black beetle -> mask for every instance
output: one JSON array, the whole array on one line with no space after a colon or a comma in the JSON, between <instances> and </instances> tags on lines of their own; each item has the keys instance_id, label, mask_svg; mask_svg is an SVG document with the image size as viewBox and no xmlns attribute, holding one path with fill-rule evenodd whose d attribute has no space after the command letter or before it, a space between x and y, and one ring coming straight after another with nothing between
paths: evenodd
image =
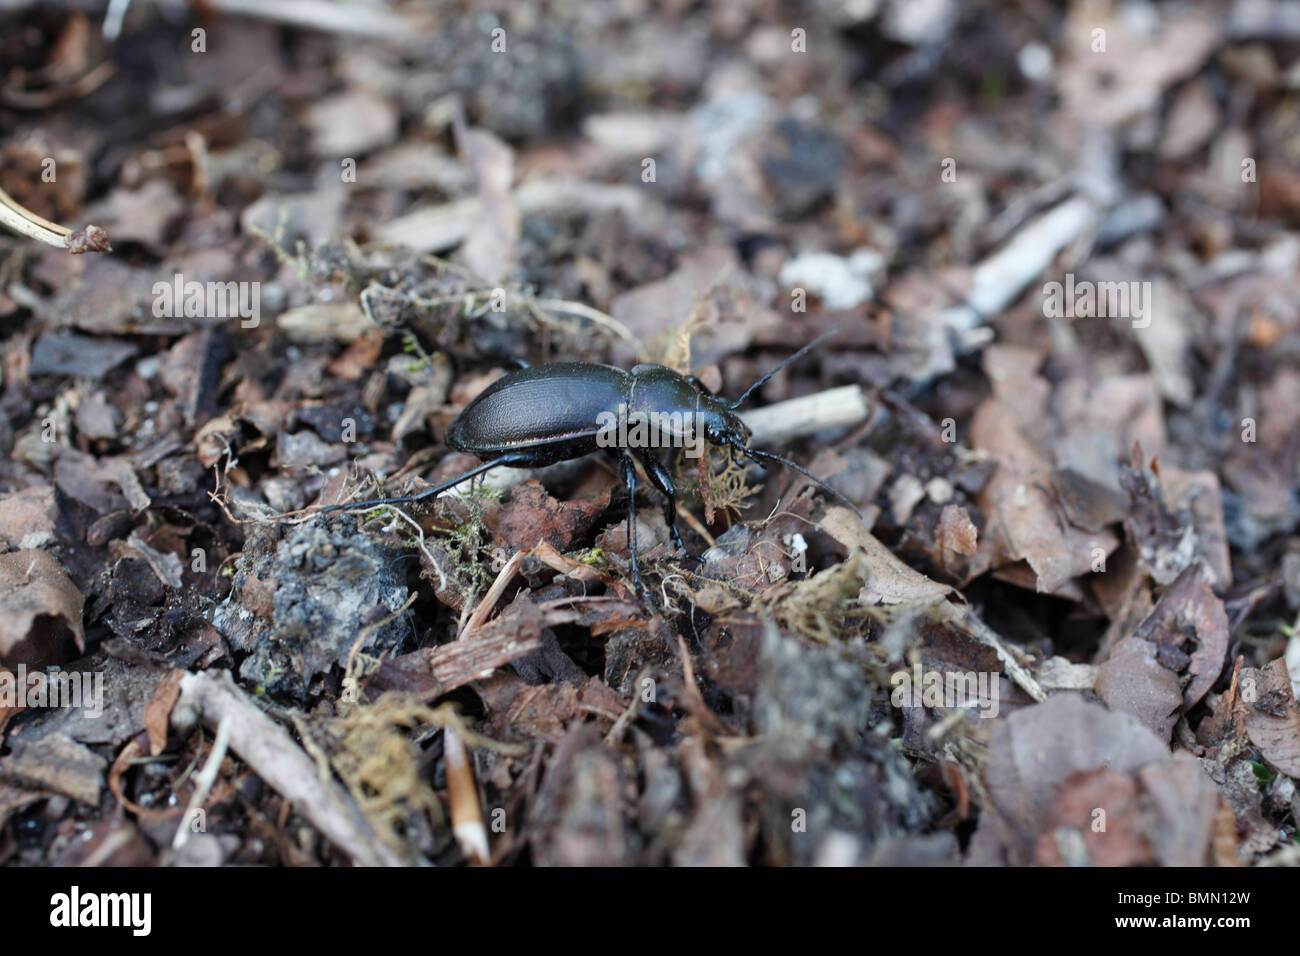
<instances>
[{"instance_id":1,"label":"black beetle","mask_svg":"<svg viewBox=\"0 0 1300 956\"><path fill-rule=\"evenodd\" d=\"M747 389L735 403L714 395L696 378L654 363L637 365L629 371L594 363L558 362L519 369L500 378L477 395L448 427L444 441L449 448L479 457L484 463L454 478L410 496L377 499L325 507L321 513L419 502L499 466L532 468L575 459L605 448L618 453L621 475L629 491L628 542L633 579L639 595L645 596L636 557L636 459L641 462L652 484L665 496L664 514L675 545L685 550L676 522L676 491L670 473L655 453L656 448L708 444L732 448L738 456L765 467L768 461L792 468L851 505L849 501L796 464L771 453L749 447L750 430L735 412L751 394L780 370L834 334L832 330L790 356Z\"/></svg>"}]
</instances>

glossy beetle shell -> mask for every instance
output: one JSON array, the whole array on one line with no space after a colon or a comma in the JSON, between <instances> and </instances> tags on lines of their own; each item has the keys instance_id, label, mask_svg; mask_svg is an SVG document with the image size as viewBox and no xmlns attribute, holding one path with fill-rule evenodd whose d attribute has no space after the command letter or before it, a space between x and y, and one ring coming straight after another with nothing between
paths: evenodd
<instances>
[{"instance_id":1,"label":"glossy beetle shell","mask_svg":"<svg viewBox=\"0 0 1300 956\"><path fill-rule=\"evenodd\" d=\"M481 457L511 453L522 456L527 464L540 465L579 457L597 451L601 417L616 413L621 405L626 405L629 416L673 412L693 429L697 425L716 434L727 432L747 438L748 431L723 400L702 392L680 374L664 366L643 364L628 372L609 366L591 363L558 362L516 370L495 381L476 396L450 425L444 438L448 447Z\"/></svg>"},{"instance_id":2,"label":"glossy beetle shell","mask_svg":"<svg viewBox=\"0 0 1300 956\"><path fill-rule=\"evenodd\" d=\"M520 451L536 455L538 463L572 458L596 451L597 415L617 406L626 393L629 374L617 368L598 364L561 362L521 369L505 375L480 392L450 425L444 438L448 446L475 455Z\"/></svg>"}]
</instances>

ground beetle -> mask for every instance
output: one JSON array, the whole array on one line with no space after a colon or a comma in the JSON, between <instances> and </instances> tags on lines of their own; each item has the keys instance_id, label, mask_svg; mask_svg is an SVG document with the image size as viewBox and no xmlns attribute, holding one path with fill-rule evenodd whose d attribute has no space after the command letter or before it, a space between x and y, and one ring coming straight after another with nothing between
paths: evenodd
<instances>
[{"instance_id":1,"label":"ground beetle","mask_svg":"<svg viewBox=\"0 0 1300 956\"><path fill-rule=\"evenodd\" d=\"M655 364L639 364L629 371L594 363L558 362L519 369L500 378L477 395L448 427L444 441L449 448L479 457L484 463L454 478L411 496L370 500L326 507L321 513L410 503L429 498L498 466L530 468L578 458L605 448L616 453L629 494L628 541L633 579L639 594L645 596L636 557L636 505L637 477L634 461L640 460L652 484L665 496L664 515L676 546L685 549L676 524L676 493L672 477L654 450L665 447L699 447L702 441L721 447L730 446L739 457L765 467L769 461L792 468L843 499L800 466L769 452L748 447L751 432L735 412L751 394L780 370L835 333L831 331L790 356L755 383L735 403L712 394L698 379Z\"/></svg>"}]
</instances>

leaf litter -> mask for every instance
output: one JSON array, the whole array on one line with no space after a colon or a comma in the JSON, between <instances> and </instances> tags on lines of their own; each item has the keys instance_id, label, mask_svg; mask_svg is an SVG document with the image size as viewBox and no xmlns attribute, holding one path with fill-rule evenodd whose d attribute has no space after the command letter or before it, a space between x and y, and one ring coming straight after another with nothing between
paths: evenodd
<instances>
[{"instance_id":1,"label":"leaf litter","mask_svg":"<svg viewBox=\"0 0 1300 956\"><path fill-rule=\"evenodd\" d=\"M453 3L427 32L418 3L397 3L367 43L232 14L213 25L209 57L178 54L181 24L142 10L124 28L170 58L157 73L126 69L79 12L61 29L23 3L0 16L16 68L0 86L0 189L21 236L0 241L0 863L328 864L1225 865L1295 861L1300 728L1290 671L1300 608L1297 182L1280 158L1297 132L1282 102L1295 50L1226 8L1130 17L1077 2L1065 10L871 4L806 12L820 53L791 61L787 13L772 9L485 13ZM470 466L443 444L447 426L476 393L521 361L663 362L730 396L833 327L840 337L770 380L757 397L779 450L849 498L852 509L793 471L751 469L729 454L674 458L682 528L698 561L676 552L657 503L639 498L637 542L653 606L640 603L629 579L626 490L603 458L495 475L435 502L319 517L312 506L421 490ZM51 702L51 673L103 678L103 715ZM230 308L159 306L177 278L237 289ZM1130 279L1149 312L1086 314ZM1100 22L1113 45L1105 57L1080 44ZM1088 291L1056 313L1051 283ZM205 810L206 833L185 830L189 809ZM494 27L510 37L508 58L492 52ZM923 180L953 157L956 178ZM1022 121L1046 108L1052 133Z\"/></svg>"}]
</instances>

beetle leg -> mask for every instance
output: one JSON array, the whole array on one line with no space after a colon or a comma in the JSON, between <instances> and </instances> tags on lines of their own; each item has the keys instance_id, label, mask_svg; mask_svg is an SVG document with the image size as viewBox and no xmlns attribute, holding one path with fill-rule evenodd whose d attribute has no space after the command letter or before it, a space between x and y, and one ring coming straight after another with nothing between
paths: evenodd
<instances>
[{"instance_id":1,"label":"beetle leg","mask_svg":"<svg viewBox=\"0 0 1300 956\"><path fill-rule=\"evenodd\" d=\"M648 594L640 576L637 556L636 537L636 508L635 499L637 483L635 464L631 455L624 452L620 457L620 466L623 480L627 487L629 495L628 512L628 530L627 534L630 560L634 584L639 597L648 603Z\"/></svg>"},{"instance_id":2,"label":"beetle leg","mask_svg":"<svg viewBox=\"0 0 1300 956\"><path fill-rule=\"evenodd\" d=\"M664 497L664 516L676 547L684 551L686 549L676 524L677 514L675 487L670 473L661 461L651 453L643 449L633 451L642 463L652 483Z\"/></svg>"},{"instance_id":3,"label":"beetle leg","mask_svg":"<svg viewBox=\"0 0 1300 956\"><path fill-rule=\"evenodd\" d=\"M414 503L436 495L498 466L528 465L527 456L522 456L518 453L510 453L484 463L454 478L413 495L391 498L375 499L329 506L322 509L317 513L323 514L343 510L366 509L390 505Z\"/></svg>"}]
</instances>

